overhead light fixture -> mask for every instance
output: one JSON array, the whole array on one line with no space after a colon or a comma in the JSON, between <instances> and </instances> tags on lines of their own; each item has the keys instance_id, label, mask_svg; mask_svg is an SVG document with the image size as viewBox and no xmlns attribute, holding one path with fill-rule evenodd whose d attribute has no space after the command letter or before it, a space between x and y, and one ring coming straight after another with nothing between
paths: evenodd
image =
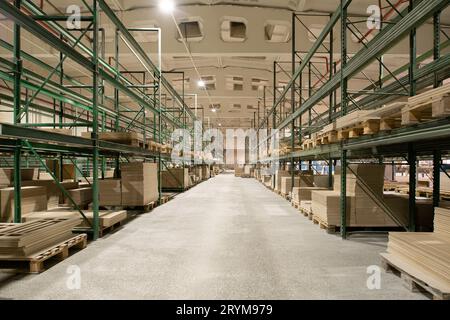
<instances>
[{"instance_id":1,"label":"overhead light fixture","mask_svg":"<svg viewBox=\"0 0 450 320\"><path fill-rule=\"evenodd\" d=\"M216 112L216 109L214 108L210 110L213 112Z\"/></svg>"},{"instance_id":2,"label":"overhead light fixture","mask_svg":"<svg viewBox=\"0 0 450 320\"><path fill-rule=\"evenodd\" d=\"M220 123L217 125L220 127L223 125Z\"/></svg>"},{"instance_id":3,"label":"overhead light fixture","mask_svg":"<svg viewBox=\"0 0 450 320\"><path fill-rule=\"evenodd\" d=\"M173 13L174 9L175 9L175 5L173 1L171 0L160 0L159 5L160 10L163 12L167 14L169 14Z\"/></svg>"},{"instance_id":4,"label":"overhead light fixture","mask_svg":"<svg viewBox=\"0 0 450 320\"><path fill-rule=\"evenodd\" d=\"M206 85L204 81L203 80L199 80L197 83L198 87L204 88Z\"/></svg>"}]
</instances>

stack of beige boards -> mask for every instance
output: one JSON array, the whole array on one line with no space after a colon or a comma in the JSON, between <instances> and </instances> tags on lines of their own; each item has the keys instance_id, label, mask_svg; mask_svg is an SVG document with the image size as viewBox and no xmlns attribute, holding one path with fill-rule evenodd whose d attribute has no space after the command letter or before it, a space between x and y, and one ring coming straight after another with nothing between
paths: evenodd
<instances>
[{"instance_id":1,"label":"stack of beige boards","mask_svg":"<svg viewBox=\"0 0 450 320\"><path fill-rule=\"evenodd\" d=\"M121 179L105 179L103 180L99 180L99 206L122 206L122 196Z\"/></svg>"},{"instance_id":2,"label":"stack of beige boards","mask_svg":"<svg viewBox=\"0 0 450 320\"><path fill-rule=\"evenodd\" d=\"M437 298L450 298L450 209L436 208L435 219L435 231L430 233L410 232L401 233L397 232L390 232L387 252L381 254L388 264L422 282L426 284L425 288L428 287Z\"/></svg>"},{"instance_id":3,"label":"stack of beige boards","mask_svg":"<svg viewBox=\"0 0 450 320\"><path fill-rule=\"evenodd\" d=\"M138 162L134 163L121 164L122 186L122 206L145 206L158 199L159 195L158 189L157 176L158 172L156 163L148 163Z\"/></svg>"},{"instance_id":4,"label":"stack of beige boards","mask_svg":"<svg viewBox=\"0 0 450 320\"><path fill-rule=\"evenodd\" d=\"M312 175L301 174L300 176L295 176L294 179L294 187L312 187L314 184L314 179ZM291 176L287 177L281 177L280 189L278 190L282 193L280 194L286 195L290 193L292 188L292 180Z\"/></svg>"},{"instance_id":5,"label":"stack of beige boards","mask_svg":"<svg viewBox=\"0 0 450 320\"><path fill-rule=\"evenodd\" d=\"M21 212L24 217L27 214L32 212L46 210L47 208L47 202L46 189L43 187L21 187ZM6 188L0 189L0 222L8 223L13 221L14 211L14 195L15 191L13 187Z\"/></svg>"},{"instance_id":6,"label":"stack of beige boards","mask_svg":"<svg viewBox=\"0 0 450 320\"><path fill-rule=\"evenodd\" d=\"M60 218L67 218L78 219L79 223L76 227L91 227L82 217L78 211L63 209L65 208L57 208L48 211L32 213L23 218L23 222L27 222L39 220L43 219ZM99 211L99 222L100 228L107 228L112 226L119 222L124 221L127 217L127 210L107 210L105 211ZM83 213L91 224L93 223L93 211L83 211Z\"/></svg>"},{"instance_id":7,"label":"stack of beige boards","mask_svg":"<svg viewBox=\"0 0 450 320\"><path fill-rule=\"evenodd\" d=\"M347 189L347 225L361 227L383 227L390 226L395 227L400 225L393 220L373 198L377 199L389 206L389 201L386 200L383 194L384 174L385 166L377 164L350 164L347 170L347 177L346 181ZM341 184L340 167L336 167L334 182L334 190L326 192L322 191L312 191L311 197L312 205L312 211L314 215L329 225L340 225L340 208L339 204ZM392 210L390 213L395 215L395 220L400 221L404 224L408 212ZM389 199L391 202L396 200Z\"/></svg>"},{"instance_id":8,"label":"stack of beige boards","mask_svg":"<svg viewBox=\"0 0 450 320\"><path fill-rule=\"evenodd\" d=\"M189 186L191 184L190 179L189 172L187 168L171 168L161 172L161 181L162 187L163 189L180 188ZM194 182L193 180L192 183Z\"/></svg>"},{"instance_id":9,"label":"stack of beige boards","mask_svg":"<svg viewBox=\"0 0 450 320\"><path fill-rule=\"evenodd\" d=\"M23 181L21 186L36 186L45 187L47 196L47 208L53 208L57 207L61 204L65 203L65 197L63 193L54 180L43 180ZM68 181L64 181L59 183L65 190L69 190L78 188L78 182Z\"/></svg>"},{"instance_id":10,"label":"stack of beige boards","mask_svg":"<svg viewBox=\"0 0 450 320\"><path fill-rule=\"evenodd\" d=\"M90 204L92 201L92 188L90 187L82 187L84 188L80 188L69 190L67 191L69 195L75 203L76 205L80 206L84 206ZM70 205L74 204L67 198L66 200L66 204Z\"/></svg>"},{"instance_id":11,"label":"stack of beige boards","mask_svg":"<svg viewBox=\"0 0 450 320\"><path fill-rule=\"evenodd\" d=\"M312 191L328 190L329 189L318 187L294 187L292 191L292 201L298 204L302 201L311 201L311 197Z\"/></svg>"},{"instance_id":12,"label":"stack of beige boards","mask_svg":"<svg viewBox=\"0 0 450 320\"><path fill-rule=\"evenodd\" d=\"M0 168L0 188L5 187L13 186L14 178L14 169L12 168ZM38 169L34 168L29 168L31 169L21 169L21 181L36 180L38 177Z\"/></svg>"},{"instance_id":13,"label":"stack of beige boards","mask_svg":"<svg viewBox=\"0 0 450 320\"><path fill-rule=\"evenodd\" d=\"M3 259L28 256L55 245L69 239L73 236L72 229L79 224L79 219L72 219L59 218L55 219L43 219L21 224L0 224L0 260Z\"/></svg>"}]
</instances>

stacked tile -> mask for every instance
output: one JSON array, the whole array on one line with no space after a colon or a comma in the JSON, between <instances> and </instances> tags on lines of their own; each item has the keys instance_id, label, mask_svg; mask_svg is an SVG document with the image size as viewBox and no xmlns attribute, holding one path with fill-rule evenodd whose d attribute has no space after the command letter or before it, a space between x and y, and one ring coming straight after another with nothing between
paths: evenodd
<instances>
[{"instance_id":1,"label":"stacked tile","mask_svg":"<svg viewBox=\"0 0 450 320\"><path fill-rule=\"evenodd\" d=\"M450 294L450 212L448 209L436 208L436 213L434 221L435 227L435 232L404 232L406 233L393 232L389 233L389 239L387 253L380 254L392 264L401 269L410 275L424 282L429 286L443 293Z\"/></svg>"},{"instance_id":2,"label":"stacked tile","mask_svg":"<svg viewBox=\"0 0 450 320\"><path fill-rule=\"evenodd\" d=\"M46 210L47 208L47 202L46 189L43 187L21 187L21 212L24 217L27 214L32 212ZM12 187L0 189L0 222L6 222L8 223L13 221L14 213L14 188Z\"/></svg>"},{"instance_id":3,"label":"stacked tile","mask_svg":"<svg viewBox=\"0 0 450 320\"><path fill-rule=\"evenodd\" d=\"M122 206L122 185L120 179L105 179L103 180L99 180L99 206Z\"/></svg>"},{"instance_id":4,"label":"stacked tile","mask_svg":"<svg viewBox=\"0 0 450 320\"><path fill-rule=\"evenodd\" d=\"M121 168L122 182L122 205L127 206L143 206L157 200L159 196L158 187L158 172L156 163L135 162L133 163L122 164Z\"/></svg>"},{"instance_id":5,"label":"stacked tile","mask_svg":"<svg viewBox=\"0 0 450 320\"><path fill-rule=\"evenodd\" d=\"M28 256L69 239L72 235L72 229L80 223L79 219L65 218L59 218L55 219L44 219L18 224L2 225L0 231L0 260L3 259Z\"/></svg>"}]
</instances>

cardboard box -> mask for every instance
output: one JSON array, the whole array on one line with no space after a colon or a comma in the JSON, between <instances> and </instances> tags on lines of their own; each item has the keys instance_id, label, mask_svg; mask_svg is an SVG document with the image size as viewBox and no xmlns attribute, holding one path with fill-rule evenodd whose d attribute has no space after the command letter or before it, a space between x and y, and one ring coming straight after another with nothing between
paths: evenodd
<instances>
[{"instance_id":1,"label":"cardboard box","mask_svg":"<svg viewBox=\"0 0 450 320\"><path fill-rule=\"evenodd\" d=\"M186 168L172 168L161 172L161 180L162 188L170 189L175 188L182 188L184 182L184 187L187 187L193 184L196 181L190 179L189 170Z\"/></svg>"}]
</instances>

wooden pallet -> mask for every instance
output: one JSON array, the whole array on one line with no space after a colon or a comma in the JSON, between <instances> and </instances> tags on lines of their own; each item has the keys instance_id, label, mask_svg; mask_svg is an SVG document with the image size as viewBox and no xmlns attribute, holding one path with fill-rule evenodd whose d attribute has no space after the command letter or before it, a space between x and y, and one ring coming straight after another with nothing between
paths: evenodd
<instances>
[{"instance_id":1,"label":"wooden pallet","mask_svg":"<svg viewBox=\"0 0 450 320\"><path fill-rule=\"evenodd\" d=\"M308 217L309 220L313 220L313 216L312 212L308 209L301 207L299 207L299 211L306 217Z\"/></svg>"},{"instance_id":2,"label":"wooden pallet","mask_svg":"<svg viewBox=\"0 0 450 320\"><path fill-rule=\"evenodd\" d=\"M125 221L126 220L122 220L110 226L102 228L99 231L99 237L102 237L107 234L113 232L124 225Z\"/></svg>"},{"instance_id":3,"label":"wooden pallet","mask_svg":"<svg viewBox=\"0 0 450 320\"><path fill-rule=\"evenodd\" d=\"M37 273L45 271L45 264L51 260L63 260L70 256L70 254L76 252L73 250L79 250L84 249L87 245L87 234L79 234L65 241L41 251L28 257L6 258L1 258L0 263L0 268L5 269L11 269L16 272Z\"/></svg>"},{"instance_id":4,"label":"wooden pallet","mask_svg":"<svg viewBox=\"0 0 450 320\"><path fill-rule=\"evenodd\" d=\"M339 232L340 228L339 226L331 225L330 225L317 216L313 214L311 220L312 220L314 224L318 224L320 228L326 230L328 234L329 233L335 233Z\"/></svg>"},{"instance_id":5,"label":"wooden pallet","mask_svg":"<svg viewBox=\"0 0 450 320\"><path fill-rule=\"evenodd\" d=\"M437 118L441 118L450 116L450 84L445 85L425 92L409 98L408 101L408 105L402 109L402 125L411 125Z\"/></svg>"},{"instance_id":6,"label":"wooden pallet","mask_svg":"<svg viewBox=\"0 0 450 320\"><path fill-rule=\"evenodd\" d=\"M450 300L450 293L446 292L442 292L439 290L429 285L424 281L420 280L406 272L401 268L391 261L382 255L382 266L386 272L395 274L399 276L403 281L404 286L412 292L425 292L431 294L434 300Z\"/></svg>"}]
</instances>

